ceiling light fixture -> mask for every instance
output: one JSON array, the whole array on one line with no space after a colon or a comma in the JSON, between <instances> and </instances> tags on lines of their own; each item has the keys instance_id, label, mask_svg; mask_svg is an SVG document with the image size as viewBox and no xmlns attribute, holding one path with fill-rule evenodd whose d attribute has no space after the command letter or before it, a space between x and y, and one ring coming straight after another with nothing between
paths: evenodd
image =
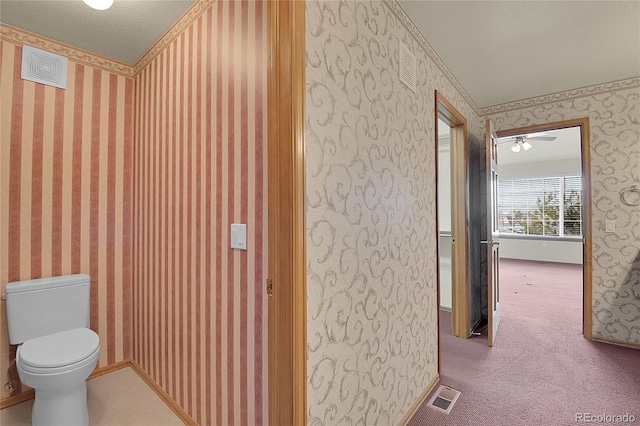
<instances>
[{"instance_id":1,"label":"ceiling light fixture","mask_svg":"<svg viewBox=\"0 0 640 426\"><path fill-rule=\"evenodd\" d=\"M114 1L115 0L83 0L83 2L92 8L96 9L97 10L105 10L111 7Z\"/></svg>"},{"instance_id":2,"label":"ceiling light fixture","mask_svg":"<svg viewBox=\"0 0 640 426\"><path fill-rule=\"evenodd\" d=\"M523 137L516 137L514 142L511 147L511 150L516 153L520 152L521 148L522 148L526 151L530 149L531 149L532 145Z\"/></svg>"}]
</instances>

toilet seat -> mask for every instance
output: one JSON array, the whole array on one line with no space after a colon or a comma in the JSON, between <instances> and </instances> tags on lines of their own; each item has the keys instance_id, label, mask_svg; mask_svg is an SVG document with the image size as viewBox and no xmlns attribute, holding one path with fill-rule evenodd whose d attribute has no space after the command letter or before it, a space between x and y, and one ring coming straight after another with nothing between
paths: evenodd
<instances>
[{"instance_id":1,"label":"toilet seat","mask_svg":"<svg viewBox=\"0 0 640 426\"><path fill-rule=\"evenodd\" d=\"M87 328L78 328L41 337L24 342L18 349L17 359L21 368L26 371L38 374L49 374L76 369L94 360L100 353L99 337L95 332Z\"/></svg>"}]
</instances>

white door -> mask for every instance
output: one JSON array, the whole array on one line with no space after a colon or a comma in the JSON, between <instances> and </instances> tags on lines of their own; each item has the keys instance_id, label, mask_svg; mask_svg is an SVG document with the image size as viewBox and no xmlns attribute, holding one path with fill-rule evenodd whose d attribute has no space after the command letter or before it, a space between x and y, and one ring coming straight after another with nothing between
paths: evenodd
<instances>
[{"instance_id":1,"label":"white door","mask_svg":"<svg viewBox=\"0 0 640 426\"><path fill-rule=\"evenodd\" d=\"M489 346L493 346L497 332L500 320L499 275L499 232L498 209L498 150L496 141L497 137L493 124L489 119L486 123L487 189L487 241L483 241L487 248L488 270L488 342Z\"/></svg>"}]
</instances>

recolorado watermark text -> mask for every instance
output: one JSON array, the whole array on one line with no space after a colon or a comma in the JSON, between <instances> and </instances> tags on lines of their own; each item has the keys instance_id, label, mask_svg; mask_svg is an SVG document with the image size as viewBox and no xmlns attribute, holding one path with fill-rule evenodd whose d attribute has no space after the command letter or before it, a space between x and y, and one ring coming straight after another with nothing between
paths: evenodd
<instances>
[{"instance_id":1,"label":"recolorado watermark text","mask_svg":"<svg viewBox=\"0 0 640 426\"><path fill-rule=\"evenodd\" d=\"M593 423L591 424L605 423L609 424L614 423L618 423L622 424L629 423L636 423L636 418L634 414L627 413L623 414L605 414L583 413L575 413L575 422L578 423Z\"/></svg>"}]
</instances>

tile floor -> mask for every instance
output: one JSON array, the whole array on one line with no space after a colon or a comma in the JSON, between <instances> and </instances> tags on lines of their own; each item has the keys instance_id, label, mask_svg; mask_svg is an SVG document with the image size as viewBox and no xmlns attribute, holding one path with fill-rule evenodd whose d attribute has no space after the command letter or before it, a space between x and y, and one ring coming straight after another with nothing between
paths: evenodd
<instances>
[{"instance_id":1,"label":"tile floor","mask_svg":"<svg viewBox=\"0 0 640 426\"><path fill-rule=\"evenodd\" d=\"M87 381L88 405L91 426L180 426L184 424L144 381L129 366L110 373ZM31 411L33 399L20 404L0 410L0 425L5 426L26 426L31 425Z\"/></svg>"}]
</instances>

